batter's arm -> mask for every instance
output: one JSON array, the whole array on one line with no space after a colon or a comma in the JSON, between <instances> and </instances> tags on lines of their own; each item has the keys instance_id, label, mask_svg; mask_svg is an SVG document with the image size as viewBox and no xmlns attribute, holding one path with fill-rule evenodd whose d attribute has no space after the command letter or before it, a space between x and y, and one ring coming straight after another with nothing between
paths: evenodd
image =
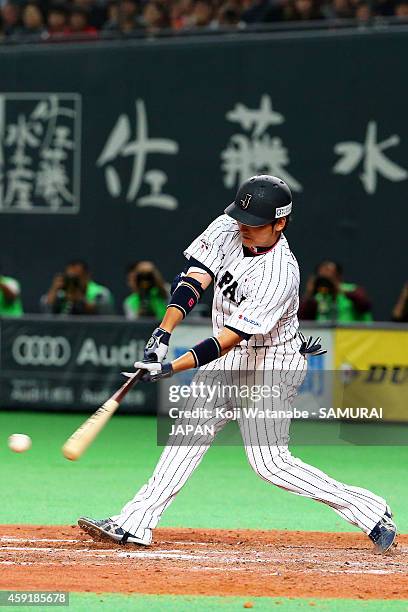
<instances>
[{"instance_id":1,"label":"batter's arm","mask_svg":"<svg viewBox=\"0 0 408 612\"><path fill-rule=\"evenodd\" d=\"M192 270L189 268L184 276L180 274L177 279L171 298L171 302L167 307L166 312L159 326L153 332L144 349L144 361L151 362L163 362L166 356L168 351L171 334L177 326L194 307L200 298L202 293L212 281L211 275L205 271L196 269Z\"/></svg>"},{"instance_id":2,"label":"batter's arm","mask_svg":"<svg viewBox=\"0 0 408 612\"><path fill-rule=\"evenodd\" d=\"M177 359L169 363L163 364L159 362L135 362L134 367L137 369L143 369L147 371L143 376L143 380L147 382L154 382L171 376L175 373L195 368L211 362L227 353L242 340L241 336L233 330L224 327L219 333L217 337L210 337L195 346ZM123 373L127 376L131 376L131 373Z\"/></svg>"},{"instance_id":3,"label":"batter's arm","mask_svg":"<svg viewBox=\"0 0 408 612\"><path fill-rule=\"evenodd\" d=\"M214 358L225 355L227 353L234 347L242 341L242 337L235 332L225 327L220 330L220 331L216 339L218 342L220 350L220 354L215 356ZM203 363L197 364L197 359L194 354L198 352L195 346L194 348L178 358L171 363L174 373L194 368L198 365L204 365ZM206 340L202 344L208 341ZM209 360L213 362L213 359Z\"/></svg>"},{"instance_id":4,"label":"batter's arm","mask_svg":"<svg viewBox=\"0 0 408 612\"><path fill-rule=\"evenodd\" d=\"M183 320L184 316L181 310L175 306L169 305L167 309L164 317L159 327L169 333L172 333L179 323ZM202 272L198 272L195 267L195 271L188 270L186 274L189 278L192 278L199 282L203 291L208 288L212 281L211 275L203 270Z\"/></svg>"}]
</instances>

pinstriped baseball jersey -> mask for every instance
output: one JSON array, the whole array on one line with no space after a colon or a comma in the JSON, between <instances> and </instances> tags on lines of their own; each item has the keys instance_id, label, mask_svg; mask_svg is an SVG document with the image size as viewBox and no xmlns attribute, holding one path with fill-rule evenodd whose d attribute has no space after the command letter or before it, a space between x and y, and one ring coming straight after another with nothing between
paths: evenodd
<instances>
[{"instance_id":1,"label":"pinstriped baseball jersey","mask_svg":"<svg viewBox=\"0 0 408 612\"><path fill-rule=\"evenodd\" d=\"M183 254L188 258L192 257L207 267L214 275L214 295L212 315L214 336L226 325L251 336L248 340L242 340L241 345L252 347L280 345L293 339L298 328L297 312L299 303L299 267L283 233L272 249L265 253L253 256L246 255L243 246L237 222L225 214L215 219L202 234L198 236Z\"/></svg>"},{"instance_id":2,"label":"pinstriped baseball jersey","mask_svg":"<svg viewBox=\"0 0 408 612\"><path fill-rule=\"evenodd\" d=\"M237 223L226 215L220 215L183 253L188 259L192 258L207 268L214 277L213 326L215 335L225 325L240 331L248 337L220 358L201 367L199 371L200 381L213 386L217 383L217 372L221 372L221 380L232 386L243 386L249 388L272 380L278 370L283 384L278 402L279 407L290 408L307 367L305 357L299 353L300 339L296 337L299 281L298 265L283 234L269 251L250 256L242 243ZM239 416L238 421L250 465L265 480L285 490L329 505L343 518L369 534L385 512L387 502L368 490L344 484L331 478L321 471L292 456L288 448L290 419L247 418ZM217 434L233 417L199 412L209 405L206 396L191 396L187 401L187 410L198 410L198 416L185 418L183 422L194 423L196 434L182 433L180 441L170 437L151 478L112 520L146 544L151 543L152 533L164 511L169 506L200 462ZM217 407L235 405L221 396L215 399ZM213 432L203 436L200 426L213 424ZM274 401L267 399L262 407L275 406Z\"/></svg>"}]
</instances>

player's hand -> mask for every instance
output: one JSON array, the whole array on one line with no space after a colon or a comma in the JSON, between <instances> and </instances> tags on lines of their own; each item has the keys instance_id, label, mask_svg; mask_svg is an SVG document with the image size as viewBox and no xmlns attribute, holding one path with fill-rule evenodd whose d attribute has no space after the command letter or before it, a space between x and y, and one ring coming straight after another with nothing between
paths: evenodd
<instances>
[{"instance_id":1,"label":"player's hand","mask_svg":"<svg viewBox=\"0 0 408 612\"><path fill-rule=\"evenodd\" d=\"M145 371L141 379L144 382L156 382L164 378L170 378L173 374L173 369L171 363L162 364L159 362L146 362L138 361L134 363L135 369L141 369ZM134 373L123 372L124 375L128 377L132 376Z\"/></svg>"},{"instance_id":2,"label":"player's hand","mask_svg":"<svg viewBox=\"0 0 408 612\"><path fill-rule=\"evenodd\" d=\"M64 287L65 279L63 274L61 273L57 273L59 274L55 275L51 286L51 290L56 292L62 290Z\"/></svg>"},{"instance_id":3,"label":"player's hand","mask_svg":"<svg viewBox=\"0 0 408 612\"><path fill-rule=\"evenodd\" d=\"M327 353L327 350L323 349L321 343L321 338L319 337L315 339L311 336L306 339L302 332L299 331L298 334L302 342L302 343L299 349L299 352L306 357L310 355L313 356L321 355Z\"/></svg>"},{"instance_id":4,"label":"player's hand","mask_svg":"<svg viewBox=\"0 0 408 612\"><path fill-rule=\"evenodd\" d=\"M144 351L144 360L148 362L157 362L162 363L166 356L168 351L170 338L171 334L159 327L153 331L152 335L146 344Z\"/></svg>"}]
</instances>

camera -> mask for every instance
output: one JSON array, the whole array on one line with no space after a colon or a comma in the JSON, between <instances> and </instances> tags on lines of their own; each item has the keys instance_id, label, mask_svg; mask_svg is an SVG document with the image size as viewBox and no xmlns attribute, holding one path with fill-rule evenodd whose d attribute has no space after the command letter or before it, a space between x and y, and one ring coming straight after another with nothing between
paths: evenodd
<instances>
[{"instance_id":1,"label":"camera","mask_svg":"<svg viewBox=\"0 0 408 612\"><path fill-rule=\"evenodd\" d=\"M64 291L69 292L71 292L77 290L81 288L81 280L79 276L71 275L64 275L64 283L63 287Z\"/></svg>"},{"instance_id":2,"label":"camera","mask_svg":"<svg viewBox=\"0 0 408 612\"><path fill-rule=\"evenodd\" d=\"M135 275L135 281L140 291L143 292L149 291L152 287L156 286L156 281L153 272L140 272Z\"/></svg>"},{"instance_id":3,"label":"camera","mask_svg":"<svg viewBox=\"0 0 408 612\"><path fill-rule=\"evenodd\" d=\"M336 293L336 288L332 281L326 277L319 276L315 279L313 293L314 295L318 293L321 294L332 295L333 297Z\"/></svg>"}]
</instances>

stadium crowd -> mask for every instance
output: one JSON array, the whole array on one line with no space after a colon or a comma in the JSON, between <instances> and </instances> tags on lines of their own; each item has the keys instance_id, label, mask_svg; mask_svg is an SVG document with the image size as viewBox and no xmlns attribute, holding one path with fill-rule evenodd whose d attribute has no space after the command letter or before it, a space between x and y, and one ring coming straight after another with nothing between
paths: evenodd
<instances>
[{"instance_id":1,"label":"stadium crowd","mask_svg":"<svg viewBox=\"0 0 408 612\"><path fill-rule=\"evenodd\" d=\"M72 40L79 37L89 39L112 35L154 35L164 31L183 33L196 30L241 29L253 24L314 21L332 19L354 19L363 24L375 17L395 17L403 20L408 18L408 0L66 0L0 0L0 40L17 40L22 37L30 37L35 40Z\"/></svg>"},{"instance_id":2,"label":"stadium crowd","mask_svg":"<svg viewBox=\"0 0 408 612\"><path fill-rule=\"evenodd\" d=\"M48 290L40 297L39 306L42 313L50 315L104 315L121 314L132 321L142 317L150 317L160 321L163 317L170 297L180 279L180 274L175 278L171 286L164 279L158 268L150 261L137 261L129 264L125 271L127 288L130 292L121 305L115 304L115 299L110 289L94 280L87 263L82 260L70 260L62 271L55 275ZM372 303L364 288L356 283L344 282L342 266L337 262L327 259L320 262L307 280L305 290L300 300L299 319L327 323L368 323L373 322ZM24 311L19 280L12 277L0 274L0 316L17 317L22 316ZM408 322L408 280L403 286L389 318L395 322ZM195 315L210 316L210 309L207 302L197 304L195 311Z\"/></svg>"}]
</instances>

